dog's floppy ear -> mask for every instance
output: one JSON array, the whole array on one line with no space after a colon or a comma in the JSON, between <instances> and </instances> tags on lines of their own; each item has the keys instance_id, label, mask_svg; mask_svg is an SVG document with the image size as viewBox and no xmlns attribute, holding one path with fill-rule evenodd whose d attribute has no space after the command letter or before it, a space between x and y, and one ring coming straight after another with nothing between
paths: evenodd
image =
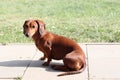
<instances>
[{"instance_id":1,"label":"dog's floppy ear","mask_svg":"<svg viewBox=\"0 0 120 80\"><path fill-rule=\"evenodd\" d=\"M39 20L35 20L38 26L39 31L40 35L44 35L43 34L45 30L45 23L43 21Z\"/></svg>"},{"instance_id":2,"label":"dog's floppy ear","mask_svg":"<svg viewBox=\"0 0 120 80\"><path fill-rule=\"evenodd\" d=\"M28 21L29 20L26 20L23 25L23 28L25 26Z\"/></svg>"}]
</instances>

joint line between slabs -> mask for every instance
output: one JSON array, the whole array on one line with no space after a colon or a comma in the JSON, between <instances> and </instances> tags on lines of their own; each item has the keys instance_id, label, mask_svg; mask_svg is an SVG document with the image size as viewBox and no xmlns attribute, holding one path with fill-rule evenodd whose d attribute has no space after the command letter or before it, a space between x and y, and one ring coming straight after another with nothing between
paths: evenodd
<instances>
[{"instance_id":1,"label":"joint line between slabs","mask_svg":"<svg viewBox=\"0 0 120 80\"><path fill-rule=\"evenodd\" d=\"M89 61L88 57L89 59L88 50L88 45L86 43L86 50L87 62L87 70L88 80L90 80L90 76L89 69Z\"/></svg>"},{"instance_id":2,"label":"joint line between slabs","mask_svg":"<svg viewBox=\"0 0 120 80\"><path fill-rule=\"evenodd\" d=\"M31 59L32 59L30 63L26 66L26 68L23 73L22 77L22 79L25 74L28 68L32 62L32 61L37 53L38 49L37 51L37 47L35 53Z\"/></svg>"}]
</instances>

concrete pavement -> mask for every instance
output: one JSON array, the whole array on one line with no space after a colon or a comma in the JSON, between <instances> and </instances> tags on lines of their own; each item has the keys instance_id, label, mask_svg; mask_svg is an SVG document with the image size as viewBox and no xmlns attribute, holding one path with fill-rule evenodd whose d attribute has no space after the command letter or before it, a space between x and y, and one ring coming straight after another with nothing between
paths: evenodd
<instances>
[{"instance_id":1,"label":"concrete pavement","mask_svg":"<svg viewBox=\"0 0 120 80\"><path fill-rule=\"evenodd\" d=\"M65 76L59 77L56 76L61 73L63 72L54 70L50 67L46 67L42 66L43 61L40 61L39 59L43 54L38 50L36 48L34 44L9 44L7 45L0 45L0 55L1 53L0 60L0 80L120 80L120 44L80 44L86 55L87 61L87 66L86 70L82 73L78 74ZM62 60L58 61L54 60L50 63L53 64L62 64Z\"/></svg>"}]
</instances>

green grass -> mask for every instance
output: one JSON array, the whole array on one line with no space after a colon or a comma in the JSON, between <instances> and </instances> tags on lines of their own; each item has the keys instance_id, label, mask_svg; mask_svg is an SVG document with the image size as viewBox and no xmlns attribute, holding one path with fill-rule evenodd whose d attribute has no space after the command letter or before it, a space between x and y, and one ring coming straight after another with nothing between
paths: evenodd
<instances>
[{"instance_id":1,"label":"green grass","mask_svg":"<svg viewBox=\"0 0 120 80\"><path fill-rule=\"evenodd\" d=\"M48 31L68 37L78 42L103 42L120 42L120 0L0 0L0 43L14 43L33 42L29 39L25 38L22 32L22 28L23 24L26 19L41 19L46 23L46 27Z\"/></svg>"}]
</instances>

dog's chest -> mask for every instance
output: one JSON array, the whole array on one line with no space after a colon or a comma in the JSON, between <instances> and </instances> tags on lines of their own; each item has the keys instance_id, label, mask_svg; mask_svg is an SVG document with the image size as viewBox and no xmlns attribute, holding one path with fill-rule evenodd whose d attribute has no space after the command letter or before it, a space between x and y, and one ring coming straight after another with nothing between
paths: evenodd
<instances>
[{"instance_id":1,"label":"dog's chest","mask_svg":"<svg viewBox=\"0 0 120 80\"><path fill-rule=\"evenodd\" d=\"M36 41L35 44L38 49L43 52L44 52L44 50L42 46L44 46L38 41Z\"/></svg>"}]
</instances>

